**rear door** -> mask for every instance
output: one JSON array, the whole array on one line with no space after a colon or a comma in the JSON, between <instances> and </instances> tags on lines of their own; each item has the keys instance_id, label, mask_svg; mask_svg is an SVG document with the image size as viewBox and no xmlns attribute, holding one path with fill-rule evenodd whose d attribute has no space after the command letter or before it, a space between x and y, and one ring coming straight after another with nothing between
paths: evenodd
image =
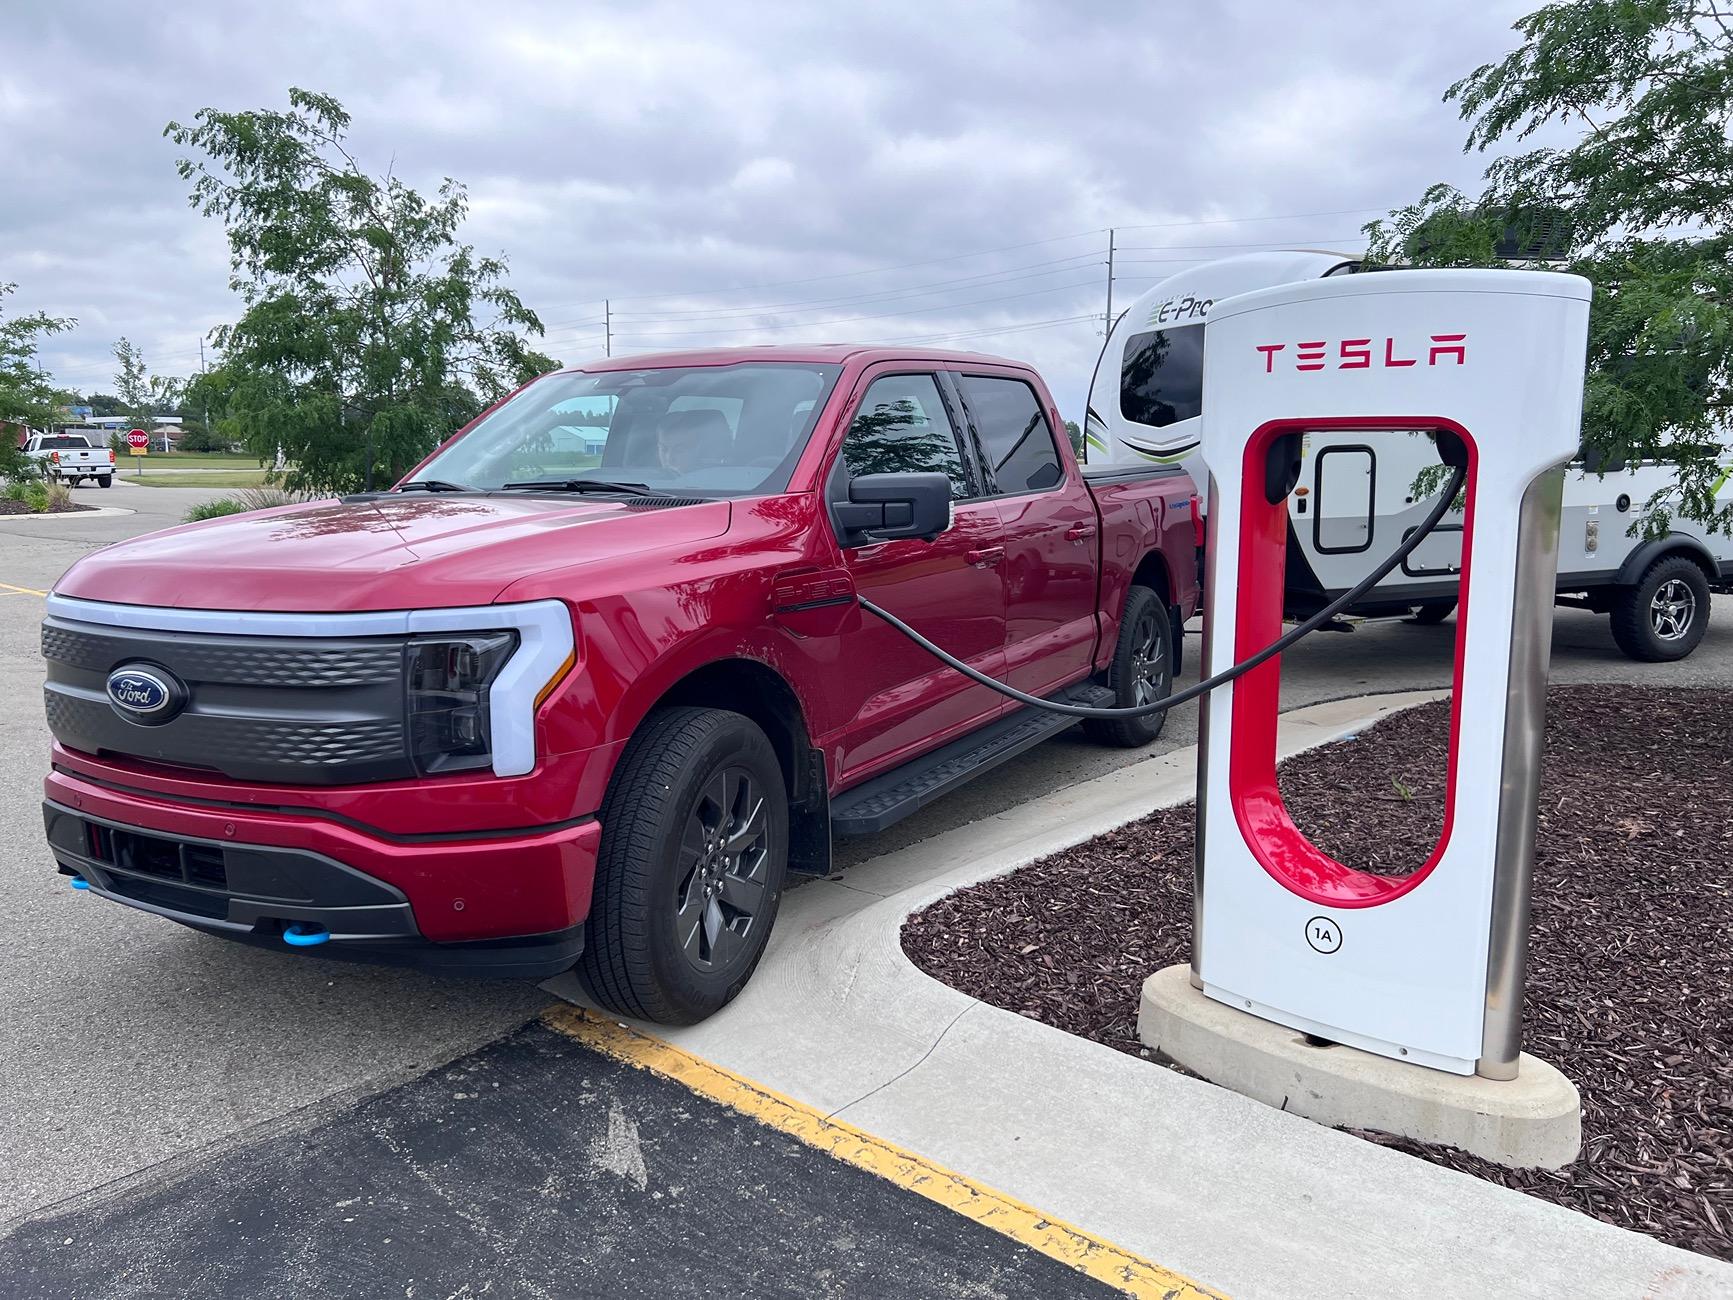
<instances>
[{"instance_id":1,"label":"rear door","mask_svg":"<svg viewBox=\"0 0 1733 1300\"><path fill-rule=\"evenodd\" d=\"M830 501L846 500L850 477L885 472L945 472L952 480L952 525L933 542L906 539L843 545L842 556L858 591L973 667L997 679L1003 674L1006 627L1002 540L998 505L982 493L973 459L965 454L960 422L935 373L885 365L866 372L838 455L825 482ZM859 630L842 639L835 684L850 717L833 754L838 783L853 784L993 719L1000 711L1003 697L962 677L876 617L862 613Z\"/></svg>"},{"instance_id":2,"label":"rear door","mask_svg":"<svg viewBox=\"0 0 1733 1300\"><path fill-rule=\"evenodd\" d=\"M989 486L998 505L1005 553L1007 681L1024 691L1043 695L1087 676L1091 670L1098 628L1097 611L1098 516L1093 501L1075 468L1059 453L1055 426L1034 385L1014 372L961 372L953 375L979 442Z\"/></svg>"}]
</instances>

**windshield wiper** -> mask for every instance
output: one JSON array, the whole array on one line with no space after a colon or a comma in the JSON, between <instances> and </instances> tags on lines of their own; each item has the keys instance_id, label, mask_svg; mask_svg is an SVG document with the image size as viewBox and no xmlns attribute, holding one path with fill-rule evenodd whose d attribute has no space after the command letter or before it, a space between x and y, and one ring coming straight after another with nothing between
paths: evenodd
<instances>
[{"instance_id":1,"label":"windshield wiper","mask_svg":"<svg viewBox=\"0 0 1733 1300\"><path fill-rule=\"evenodd\" d=\"M442 492L471 491L478 490L468 485L437 479L421 479L400 484L396 490L404 492L413 491Z\"/></svg>"},{"instance_id":2,"label":"windshield wiper","mask_svg":"<svg viewBox=\"0 0 1733 1300\"><path fill-rule=\"evenodd\" d=\"M583 478L558 479L508 482L501 485L501 490L527 490L585 492L600 492L638 496L654 494L647 484L639 482L611 481Z\"/></svg>"}]
</instances>

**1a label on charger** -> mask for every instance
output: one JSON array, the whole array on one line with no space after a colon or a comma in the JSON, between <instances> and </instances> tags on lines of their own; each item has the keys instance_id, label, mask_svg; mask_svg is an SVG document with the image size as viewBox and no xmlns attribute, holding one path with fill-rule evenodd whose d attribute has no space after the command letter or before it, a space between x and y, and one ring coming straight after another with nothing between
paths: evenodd
<instances>
[{"instance_id":1,"label":"1a label on charger","mask_svg":"<svg viewBox=\"0 0 1733 1300\"><path fill-rule=\"evenodd\" d=\"M1333 954L1340 949L1342 942L1342 931L1333 918L1318 916L1310 919L1306 924L1306 938L1309 945L1316 951L1325 955Z\"/></svg>"}]
</instances>

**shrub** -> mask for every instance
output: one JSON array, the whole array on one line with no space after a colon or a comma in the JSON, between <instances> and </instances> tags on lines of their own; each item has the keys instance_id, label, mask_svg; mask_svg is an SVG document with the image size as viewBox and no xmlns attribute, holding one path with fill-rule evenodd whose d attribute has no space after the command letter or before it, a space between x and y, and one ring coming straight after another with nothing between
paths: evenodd
<instances>
[{"instance_id":1,"label":"shrub","mask_svg":"<svg viewBox=\"0 0 1733 1300\"><path fill-rule=\"evenodd\" d=\"M70 485L59 482L44 484L44 510L55 511L63 511L72 505L72 499Z\"/></svg>"},{"instance_id":2,"label":"shrub","mask_svg":"<svg viewBox=\"0 0 1733 1300\"><path fill-rule=\"evenodd\" d=\"M279 487L263 486L239 489L231 496L221 498L193 507L185 516L187 523L300 503L309 499L307 495L288 491Z\"/></svg>"},{"instance_id":3,"label":"shrub","mask_svg":"<svg viewBox=\"0 0 1733 1300\"><path fill-rule=\"evenodd\" d=\"M310 498L305 494L291 492L279 487L269 486L242 488L236 493L234 499L240 502L245 510L264 510L304 502Z\"/></svg>"},{"instance_id":4,"label":"shrub","mask_svg":"<svg viewBox=\"0 0 1733 1300\"><path fill-rule=\"evenodd\" d=\"M0 497L14 502L25 502L28 498L28 491L27 484L22 481L14 481L7 484L4 489L0 489Z\"/></svg>"},{"instance_id":5,"label":"shrub","mask_svg":"<svg viewBox=\"0 0 1733 1300\"><path fill-rule=\"evenodd\" d=\"M197 522L246 512L250 508L234 498L219 498L214 500L195 505L186 512L185 522Z\"/></svg>"},{"instance_id":6,"label":"shrub","mask_svg":"<svg viewBox=\"0 0 1733 1300\"><path fill-rule=\"evenodd\" d=\"M39 481L32 481L24 484L24 500L33 513L41 513L46 512L49 502L49 495L47 486Z\"/></svg>"}]
</instances>

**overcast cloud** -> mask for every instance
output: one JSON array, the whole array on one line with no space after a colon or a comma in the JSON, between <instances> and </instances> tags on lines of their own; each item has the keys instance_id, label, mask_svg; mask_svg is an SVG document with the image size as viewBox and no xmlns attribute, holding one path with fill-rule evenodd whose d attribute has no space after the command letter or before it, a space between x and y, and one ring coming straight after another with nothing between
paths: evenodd
<instances>
[{"instance_id":1,"label":"overcast cloud","mask_svg":"<svg viewBox=\"0 0 1733 1300\"><path fill-rule=\"evenodd\" d=\"M616 352L760 341L923 340L1024 357L1043 366L1067 415L1077 418L1100 341L1106 226L1120 226L1119 305L1188 262L1258 244L1360 248L1359 225L1439 179L1472 185L1482 160L1460 154L1464 128L1439 95L1451 80L1512 47L1510 23L1532 3L1252 3L1184 5L916 0L863 4L494 3L115 4L15 0L0 20L0 279L20 284L10 308L78 317L77 331L50 342L43 361L69 387L112 392L112 341L128 335L159 374L195 371L201 334L236 315L221 227L189 210L163 125L207 107L282 107L290 84L335 94L355 117L352 143L364 162L430 190L443 175L465 181L474 200L468 240L510 258L512 284L549 327L543 349L571 364L602 352L602 299L612 299Z\"/></svg>"}]
</instances>

